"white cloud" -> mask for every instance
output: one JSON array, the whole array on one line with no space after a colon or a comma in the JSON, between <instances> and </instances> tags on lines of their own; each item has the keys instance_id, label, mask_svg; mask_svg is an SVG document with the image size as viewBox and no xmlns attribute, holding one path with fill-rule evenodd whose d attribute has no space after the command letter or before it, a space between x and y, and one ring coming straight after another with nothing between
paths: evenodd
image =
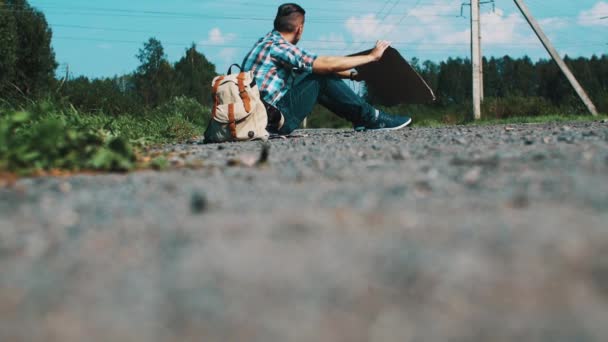
<instances>
[{"instance_id":1,"label":"white cloud","mask_svg":"<svg viewBox=\"0 0 608 342\"><path fill-rule=\"evenodd\" d=\"M526 23L521 17L515 13L505 16L504 11L499 8L494 12L483 13L481 17L482 29L482 38L484 44L506 45L511 44L518 44L534 42L534 37ZM427 37L422 40L426 43L445 44L451 44L455 45L459 44L466 45L470 44L471 34L470 28L457 30L454 24L447 22L442 25L435 25L430 31L426 31Z\"/></svg>"},{"instance_id":2,"label":"white cloud","mask_svg":"<svg viewBox=\"0 0 608 342\"><path fill-rule=\"evenodd\" d=\"M608 2L603 1L599 1L590 9L581 11L578 17L578 24L585 26L608 26L608 19L602 19L602 17L608 16Z\"/></svg>"},{"instance_id":3,"label":"white cloud","mask_svg":"<svg viewBox=\"0 0 608 342\"><path fill-rule=\"evenodd\" d=\"M372 41L376 39L385 39L394 41L396 48L423 51L445 51L449 53L456 51L466 52L469 48L471 33L468 19L464 18L460 20L454 17L459 15L462 1L447 0L449 1L438 1L428 5L405 9L401 12L381 20L373 14L357 17L351 17L346 21L345 26L355 42L360 41ZM537 40L532 31L520 14L515 12L507 15L504 10L497 8L494 12L482 11L482 35L483 43L489 45L520 45L535 44ZM552 20L544 23L553 28L565 24L556 20Z\"/></svg>"},{"instance_id":4,"label":"white cloud","mask_svg":"<svg viewBox=\"0 0 608 342\"><path fill-rule=\"evenodd\" d=\"M232 33L225 34L217 27L210 30L208 34L208 38L206 40L202 40L199 44L206 45L224 45L230 43L236 39L236 34Z\"/></svg>"},{"instance_id":5,"label":"white cloud","mask_svg":"<svg viewBox=\"0 0 608 342\"><path fill-rule=\"evenodd\" d=\"M422 23L429 24L437 24L439 16L455 15L460 14L461 4L462 6L463 1L438 1L435 3L429 5L417 7L408 11L405 15L415 19Z\"/></svg>"},{"instance_id":6,"label":"white cloud","mask_svg":"<svg viewBox=\"0 0 608 342\"><path fill-rule=\"evenodd\" d=\"M484 43L495 44L522 44L532 43L537 41L533 34L531 29L525 21L520 15L515 13L505 16L503 9L497 9L494 13L483 14L481 19L482 21L482 38Z\"/></svg>"},{"instance_id":7,"label":"white cloud","mask_svg":"<svg viewBox=\"0 0 608 342\"><path fill-rule=\"evenodd\" d=\"M380 39L389 39L385 37L395 30L395 25L383 23L384 20L377 18L375 14L368 14L358 17L351 17L347 19L345 25L347 29L351 34L355 42L366 41L370 41Z\"/></svg>"}]
</instances>

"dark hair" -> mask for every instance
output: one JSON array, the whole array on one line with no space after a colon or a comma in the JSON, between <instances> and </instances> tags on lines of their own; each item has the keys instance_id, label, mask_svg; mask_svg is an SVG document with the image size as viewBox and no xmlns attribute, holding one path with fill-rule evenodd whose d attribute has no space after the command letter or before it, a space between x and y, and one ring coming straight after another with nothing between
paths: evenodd
<instances>
[{"instance_id":1,"label":"dark hair","mask_svg":"<svg viewBox=\"0 0 608 342\"><path fill-rule=\"evenodd\" d=\"M280 32L286 32L291 33L295 31L299 23L300 17L304 17L306 12L302 7L294 3L286 3L279 6L276 17L274 23L274 29Z\"/></svg>"}]
</instances>

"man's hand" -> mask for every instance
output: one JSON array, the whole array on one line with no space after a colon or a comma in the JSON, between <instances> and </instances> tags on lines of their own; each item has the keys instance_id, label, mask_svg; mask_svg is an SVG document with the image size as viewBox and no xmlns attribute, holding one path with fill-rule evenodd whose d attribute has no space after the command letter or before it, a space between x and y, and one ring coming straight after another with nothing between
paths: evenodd
<instances>
[{"instance_id":1,"label":"man's hand","mask_svg":"<svg viewBox=\"0 0 608 342\"><path fill-rule=\"evenodd\" d=\"M375 47L370 53L370 54L374 59L374 61L379 61L382 57L387 48L391 45L391 42L383 40L380 40L376 42L376 46Z\"/></svg>"},{"instance_id":2,"label":"man's hand","mask_svg":"<svg viewBox=\"0 0 608 342\"><path fill-rule=\"evenodd\" d=\"M345 71L350 70L359 66L380 60L384 53L391 43L387 41L381 40L376 43L376 47L367 55L349 56L345 57L335 56L320 56L313 62L313 73L320 74L341 73ZM349 73L340 74L340 76L347 79L350 75Z\"/></svg>"}]
</instances>

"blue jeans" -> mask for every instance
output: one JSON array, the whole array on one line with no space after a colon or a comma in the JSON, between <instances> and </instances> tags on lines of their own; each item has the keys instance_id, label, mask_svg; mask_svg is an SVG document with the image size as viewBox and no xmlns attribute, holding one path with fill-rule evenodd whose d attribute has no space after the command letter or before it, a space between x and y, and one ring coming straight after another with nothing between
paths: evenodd
<instances>
[{"instance_id":1,"label":"blue jeans","mask_svg":"<svg viewBox=\"0 0 608 342\"><path fill-rule=\"evenodd\" d=\"M338 76L334 75L303 74L298 76L295 80L293 85L283 98L275 106L281 111L285 118L285 122L283 126L279 131L280 134L288 134L299 127L301 123L312 111L315 104L319 103L337 115L349 121L357 124L370 121L375 116L375 109L358 95L344 82Z\"/></svg>"}]
</instances>

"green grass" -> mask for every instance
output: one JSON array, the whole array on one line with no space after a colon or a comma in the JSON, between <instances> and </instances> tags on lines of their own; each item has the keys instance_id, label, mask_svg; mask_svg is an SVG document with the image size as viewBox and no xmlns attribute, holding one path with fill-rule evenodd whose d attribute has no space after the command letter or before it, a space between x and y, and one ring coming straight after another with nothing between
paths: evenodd
<instances>
[{"instance_id":1,"label":"green grass","mask_svg":"<svg viewBox=\"0 0 608 342\"><path fill-rule=\"evenodd\" d=\"M556 123L579 122L587 122L600 121L608 118L608 115L602 115L604 114L596 116L588 115L546 115L531 117L512 117L504 119L484 119L474 122L467 123L474 125L483 125L506 124L523 124L546 123Z\"/></svg>"},{"instance_id":2,"label":"green grass","mask_svg":"<svg viewBox=\"0 0 608 342\"><path fill-rule=\"evenodd\" d=\"M0 109L0 172L11 172L28 175L54 170L82 171L83 170L124 172L143 166L156 167L162 166L162 160L152 160L145 165L139 162L140 151L152 145L183 141L201 135L209 115L209 111L191 99L177 98L169 103L143 115L135 115L127 114L114 117L99 113L80 113L72 107L62 108L48 101L37 102L27 108L13 109Z\"/></svg>"},{"instance_id":3,"label":"green grass","mask_svg":"<svg viewBox=\"0 0 608 342\"><path fill-rule=\"evenodd\" d=\"M471 104L461 104L442 107L436 106L414 105L408 105L393 107L380 107L386 112L394 114L406 114L413 118L412 127L443 127L453 125L468 124L477 125L531 123L568 122L592 121L606 119L608 115L601 115L596 117L586 114L568 114L581 112L581 108L558 108L551 106L545 99L527 98L513 98L509 99L488 99L484 104L482 120L468 123L465 119L471 108ZM338 117L322 107L316 106L308 121L308 128L348 128L353 127L350 123Z\"/></svg>"},{"instance_id":4,"label":"green grass","mask_svg":"<svg viewBox=\"0 0 608 342\"><path fill-rule=\"evenodd\" d=\"M608 118L608 115L590 116L592 115L543 115L534 117L518 116L502 119L498 119L494 118L488 119L483 118L477 121L465 121L461 119L453 123L449 123L445 121L440 121L436 119L432 119L422 118L418 120L414 119L412 126L415 127L444 127L456 124L467 125L501 125L516 124L557 123L580 122L587 122L600 121Z\"/></svg>"}]
</instances>

